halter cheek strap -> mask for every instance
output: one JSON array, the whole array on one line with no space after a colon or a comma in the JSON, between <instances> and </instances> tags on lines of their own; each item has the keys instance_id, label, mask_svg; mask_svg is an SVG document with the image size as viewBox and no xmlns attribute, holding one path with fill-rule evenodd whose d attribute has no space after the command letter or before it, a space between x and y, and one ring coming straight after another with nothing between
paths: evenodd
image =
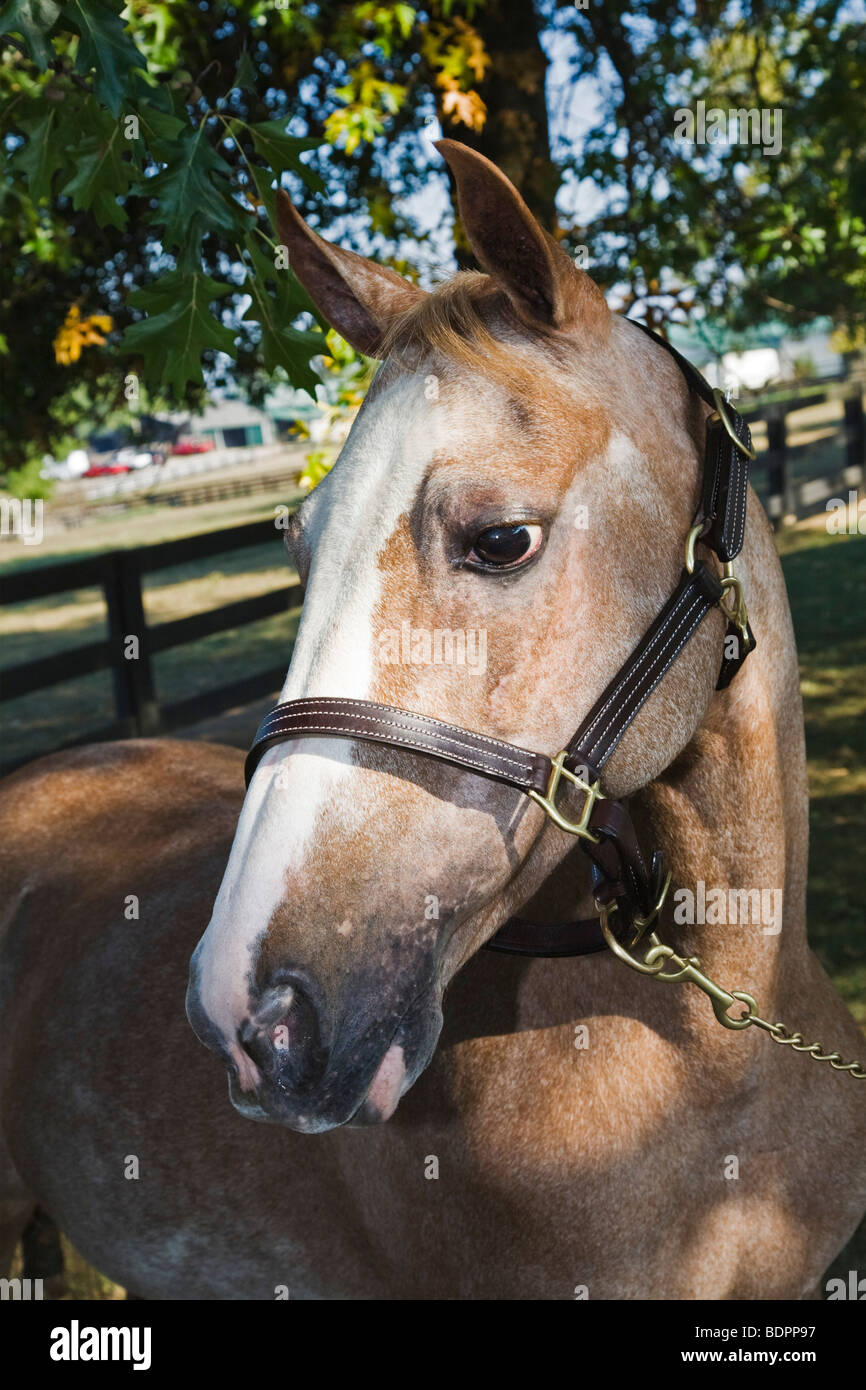
<instances>
[{"instance_id":1,"label":"halter cheek strap","mask_svg":"<svg viewBox=\"0 0 866 1390\"><path fill-rule=\"evenodd\" d=\"M343 737L409 750L511 786L533 799L559 827L576 836L592 862L593 888L599 905L617 905L616 934L636 941L658 915L669 883L660 853L644 856L626 802L608 799L602 791L602 770L622 737L712 607L720 605L728 618L724 654L716 688L726 688L755 644L739 580L733 575L733 563L744 541L749 459L754 457L748 425L671 345L638 324L675 358L691 389L716 410L707 423L701 506L686 541L684 566L678 585L640 642L597 700L564 750L552 757L423 715L371 701L312 696L279 704L262 722L246 760L247 786L267 748L298 737ZM607 948L598 918L544 925L518 917L507 922L487 945L490 949L535 956L581 955ZM715 553L724 567L721 580L694 556L698 539ZM583 799L578 815L571 809L577 793Z\"/></svg>"}]
</instances>

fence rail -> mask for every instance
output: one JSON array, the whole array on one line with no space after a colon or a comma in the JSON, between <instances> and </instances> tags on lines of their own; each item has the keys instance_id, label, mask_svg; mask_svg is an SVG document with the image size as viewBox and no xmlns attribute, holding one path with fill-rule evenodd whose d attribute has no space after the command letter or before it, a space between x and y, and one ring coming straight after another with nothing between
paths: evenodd
<instances>
[{"instance_id":1,"label":"fence rail","mask_svg":"<svg viewBox=\"0 0 866 1390\"><path fill-rule=\"evenodd\" d=\"M282 683L286 666L275 667L182 700L162 704L157 695L152 658L163 651L300 607L304 591L298 583L191 615L150 626L145 615L142 580L145 574L277 540L278 534L271 519L131 550L109 552L101 556L36 568L4 578L0 592L3 604L14 604L85 588L102 588L106 604L108 637L17 665L0 674L0 702L11 701L70 679L109 669L112 674L116 719L110 723L60 745L64 748L87 742L164 733L268 694ZM3 758L2 772L9 772L30 758ZM131 653L129 638L137 639L137 652Z\"/></svg>"},{"instance_id":2,"label":"fence rail","mask_svg":"<svg viewBox=\"0 0 866 1390\"><path fill-rule=\"evenodd\" d=\"M151 490L121 495L110 495L101 499L64 502L57 506L52 506L52 517L67 529L79 525L85 519L96 514L116 513L147 506L168 506L175 507L194 506L245 497L264 492L292 489L296 492L301 468L291 470L176 487L171 489L157 481Z\"/></svg>"}]
</instances>

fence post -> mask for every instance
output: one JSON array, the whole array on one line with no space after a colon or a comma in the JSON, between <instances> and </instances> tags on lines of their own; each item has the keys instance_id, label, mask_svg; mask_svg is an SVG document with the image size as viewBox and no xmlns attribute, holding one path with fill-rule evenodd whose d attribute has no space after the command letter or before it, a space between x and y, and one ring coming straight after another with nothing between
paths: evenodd
<instances>
[{"instance_id":1,"label":"fence post","mask_svg":"<svg viewBox=\"0 0 866 1390\"><path fill-rule=\"evenodd\" d=\"M866 427L864 427L864 410L859 385L855 394L844 399L844 412L846 468L862 470L866 448ZM862 480L862 473L858 479Z\"/></svg>"},{"instance_id":2,"label":"fence post","mask_svg":"<svg viewBox=\"0 0 866 1390\"><path fill-rule=\"evenodd\" d=\"M158 732L160 725L160 713L155 691L148 640L148 631L143 606L140 568L134 551L115 551L107 557L109 567L105 588L108 616L109 637L112 649L116 707L119 719L130 721L132 736L145 736ZM137 638L137 655L127 655L127 640L131 637Z\"/></svg>"},{"instance_id":3,"label":"fence post","mask_svg":"<svg viewBox=\"0 0 866 1390\"><path fill-rule=\"evenodd\" d=\"M768 408L766 418L768 450L767 459L768 481L768 502L767 511L775 529L779 529L785 517L791 512L787 452L786 419L784 403Z\"/></svg>"}]
</instances>

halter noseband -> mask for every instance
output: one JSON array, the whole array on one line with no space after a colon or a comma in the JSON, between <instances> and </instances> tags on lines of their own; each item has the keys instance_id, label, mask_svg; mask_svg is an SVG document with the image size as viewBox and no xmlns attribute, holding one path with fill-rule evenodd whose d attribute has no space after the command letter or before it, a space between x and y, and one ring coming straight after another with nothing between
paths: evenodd
<instances>
[{"instance_id":1,"label":"halter noseband","mask_svg":"<svg viewBox=\"0 0 866 1390\"><path fill-rule=\"evenodd\" d=\"M691 389L716 412L707 419L701 504L687 538L684 567L678 585L640 642L603 692L566 747L553 758L422 715L370 701L312 696L278 704L263 720L245 762L247 786L266 748L287 740L315 736L357 739L424 754L511 786L531 797L560 828L576 836L592 863L593 888L598 906L616 907L617 937L630 933L633 945L659 914L670 879L658 850L646 861L625 802L606 797L600 788L603 768L633 720L711 608L719 604L728 619L723 658L716 689L725 689L755 645L740 584L731 567L743 545L750 459L754 458L749 427L736 411L681 354L651 330L636 324L673 356ZM544 925L517 917L508 921L486 945L491 949L532 956L584 955L607 947L598 918ZM556 801L563 782L579 791L584 802L576 819L566 815ZM698 538L715 553L725 570L721 581L693 554ZM736 655L728 656L731 637Z\"/></svg>"}]
</instances>

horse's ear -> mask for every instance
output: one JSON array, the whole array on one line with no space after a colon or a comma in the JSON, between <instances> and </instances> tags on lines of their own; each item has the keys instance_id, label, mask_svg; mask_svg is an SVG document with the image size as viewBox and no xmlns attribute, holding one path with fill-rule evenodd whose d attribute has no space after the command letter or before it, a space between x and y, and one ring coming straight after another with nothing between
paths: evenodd
<instances>
[{"instance_id":1,"label":"horse's ear","mask_svg":"<svg viewBox=\"0 0 866 1390\"><path fill-rule=\"evenodd\" d=\"M426 293L391 270L326 241L308 227L283 190L277 193L277 229L280 242L287 247L290 266L325 319L351 346L370 357L377 357L384 335L397 316L415 305Z\"/></svg>"},{"instance_id":2,"label":"horse's ear","mask_svg":"<svg viewBox=\"0 0 866 1390\"><path fill-rule=\"evenodd\" d=\"M456 182L460 216L472 250L483 269L501 283L521 318L560 329L577 328L605 336L610 329L610 313L602 292L586 273L580 270L557 242L541 228L517 190L493 163L479 153L458 142L446 138L435 145L449 165Z\"/></svg>"}]
</instances>

